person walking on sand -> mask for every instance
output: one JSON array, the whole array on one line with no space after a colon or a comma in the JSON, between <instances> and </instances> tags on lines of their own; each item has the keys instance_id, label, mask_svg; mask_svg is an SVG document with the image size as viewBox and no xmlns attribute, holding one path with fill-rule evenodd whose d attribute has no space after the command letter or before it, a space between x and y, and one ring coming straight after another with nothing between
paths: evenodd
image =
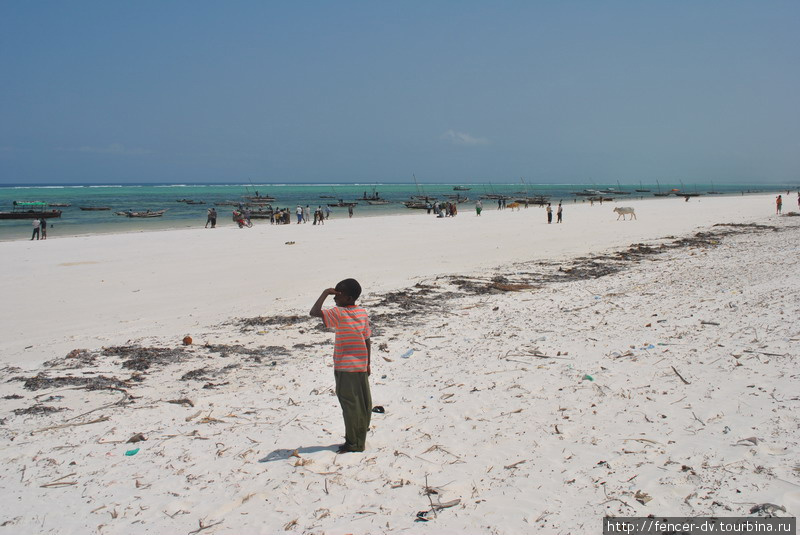
<instances>
[{"instance_id":1,"label":"person walking on sand","mask_svg":"<svg viewBox=\"0 0 800 535\"><path fill-rule=\"evenodd\" d=\"M562 204L560 201L557 208L557 223L562 223L562 210L563 212Z\"/></svg>"},{"instance_id":2,"label":"person walking on sand","mask_svg":"<svg viewBox=\"0 0 800 535\"><path fill-rule=\"evenodd\" d=\"M362 291L360 284L354 279L346 279L339 282L336 287L324 290L310 310L310 316L321 318L325 327L335 331L335 336L333 357L334 365L335 391L341 407L345 426L345 443L340 446L336 453L363 452L371 419L372 403L369 383L371 350L371 330L367 311L355 304ZM326 309L322 308L327 296L334 296L335 307Z\"/></svg>"},{"instance_id":3,"label":"person walking on sand","mask_svg":"<svg viewBox=\"0 0 800 535\"><path fill-rule=\"evenodd\" d=\"M298 224L300 224L303 220L303 210L302 206L298 205L296 209L297 223Z\"/></svg>"},{"instance_id":4,"label":"person walking on sand","mask_svg":"<svg viewBox=\"0 0 800 535\"><path fill-rule=\"evenodd\" d=\"M349 206L348 204L348 212L349 218L352 218L353 216L354 211L353 206L351 203Z\"/></svg>"},{"instance_id":5,"label":"person walking on sand","mask_svg":"<svg viewBox=\"0 0 800 535\"><path fill-rule=\"evenodd\" d=\"M479 216L481 215L482 207L482 201L479 199L475 202L476 215Z\"/></svg>"},{"instance_id":6,"label":"person walking on sand","mask_svg":"<svg viewBox=\"0 0 800 535\"><path fill-rule=\"evenodd\" d=\"M326 205L325 210L325 218L326 220L329 219L331 211L330 207Z\"/></svg>"},{"instance_id":7,"label":"person walking on sand","mask_svg":"<svg viewBox=\"0 0 800 535\"><path fill-rule=\"evenodd\" d=\"M40 236L42 240L46 240L47 238L47 221L45 218L41 218L40 223Z\"/></svg>"},{"instance_id":8,"label":"person walking on sand","mask_svg":"<svg viewBox=\"0 0 800 535\"><path fill-rule=\"evenodd\" d=\"M39 240L40 232L40 220L37 218L35 218L32 223L33 227L32 238L31 236L31 241L35 240L33 239Z\"/></svg>"},{"instance_id":9,"label":"person walking on sand","mask_svg":"<svg viewBox=\"0 0 800 535\"><path fill-rule=\"evenodd\" d=\"M307 223L311 216L310 209L309 205L306 205L303 212L304 219L303 223Z\"/></svg>"},{"instance_id":10,"label":"person walking on sand","mask_svg":"<svg viewBox=\"0 0 800 535\"><path fill-rule=\"evenodd\" d=\"M782 211L782 196L778 195L776 199L776 214L780 215Z\"/></svg>"},{"instance_id":11,"label":"person walking on sand","mask_svg":"<svg viewBox=\"0 0 800 535\"><path fill-rule=\"evenodd\" d=\"M207 221L205 227L203 228L208 228L209 224L211 225L211 228L215 228L217 215L215 208L214 209L213 207L208 209L207 217Z\"/></svg>"},{"instance_id":12,"label":"person walking on sand","mask_svg":"<svg viewBox=\"0 0 800 535\"><path fill-rule=\"evenodd\" d=\"M548 224L551 224L552 222L552 210L551 205L552 204L548 203L546 209L547 216L547 220Z\"/></svg>"}]
</instances>

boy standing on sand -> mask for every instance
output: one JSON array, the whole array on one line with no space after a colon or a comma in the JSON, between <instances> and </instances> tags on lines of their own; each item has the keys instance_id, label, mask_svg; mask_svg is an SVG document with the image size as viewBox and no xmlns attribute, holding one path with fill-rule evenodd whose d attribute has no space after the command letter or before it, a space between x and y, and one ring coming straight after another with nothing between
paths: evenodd
<instances>
[{"instance_id":1,"label":"boy standing on sand","mask_svg":"<svg viewBox=\"0 0 800 535\"><path fill-rule=\"evenodd\" d=\"M372 402L368 378L370 371L371 344L370 340L371 332L369 321L366 311L355 304L361 293L361 287L355 279L345 279L332 288L324 290L310 311L311 316L321 318L325 327L335 329L334 362L334 371L337 395L342 409L345 426L345 443L339 447L338 453L363 452L371 418ZM328 295L333 295L336 307L322 310L322 306Z\"/></svg>"}]
</instances>

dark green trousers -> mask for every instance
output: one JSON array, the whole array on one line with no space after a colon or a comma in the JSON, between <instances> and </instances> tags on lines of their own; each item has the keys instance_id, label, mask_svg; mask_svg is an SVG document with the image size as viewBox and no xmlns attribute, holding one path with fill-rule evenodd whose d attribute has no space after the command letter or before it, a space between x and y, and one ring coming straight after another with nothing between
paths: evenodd
<instances>
[{"instance_id":1,"label":"dark green trousers","mask_svg":"<svg viewBox=\"0 0 800 535\"><path fill-rule=\"evenodd\" d=\"M351 372L335 371L336 393L342 409L345 426L345 447L352 451L364 451L367 433L369 428L371 418L372 402L367 372Z\"/></svg>"}]
</instances>

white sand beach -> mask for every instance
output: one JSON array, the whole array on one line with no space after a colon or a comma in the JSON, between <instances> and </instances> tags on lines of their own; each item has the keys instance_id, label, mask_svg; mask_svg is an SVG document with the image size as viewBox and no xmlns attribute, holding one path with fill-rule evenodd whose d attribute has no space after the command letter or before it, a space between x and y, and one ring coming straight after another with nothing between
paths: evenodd
<instances>
[{"instance_id":1,"label":"white sand beach","mask_svg":"<svg viewBox=\"0 0 800 535\"><path fill-rule=\"evenodd\" d=\"M749 516L753 505L776 504L778 517L800 512L800 430L797 359L800 342L800 217L775 216L773 195L564 204L564 224L547 224L543 208L498 211L488 204L479 218L465 205L456 218L438 219L422 214L331 221L326 224L177 230L0 243L1 292L2 442L0 533L498 533L599 533L603 516L687 515ZM307 314L321 290L348 276L360 280L373 325L372 397L386 412L374 414L365 454L335 454L344 426L333 389L332 336ZM637 220L619 221L613 207L634 206Z\"/></svg>"}]
</instances>

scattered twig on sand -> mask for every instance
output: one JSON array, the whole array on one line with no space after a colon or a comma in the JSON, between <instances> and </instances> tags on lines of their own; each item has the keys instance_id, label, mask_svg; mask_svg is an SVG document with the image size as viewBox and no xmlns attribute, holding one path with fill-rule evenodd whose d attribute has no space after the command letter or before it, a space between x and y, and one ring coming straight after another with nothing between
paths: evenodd
<instances>
[{"instance_id":1,"label":"scattered twig on sand","mask_svg":"<svg viewBox=\"0 0 800 535\"><path fill-rule=\"evenodd\" d=\"M497 416L498 418L504 416L508 415L513 414L521 413L523 410L524 409L520 408L513 411L508 412L504 412L500 414Z\"/></svg>"},{"instance_id":2,"label":"scattered twig on sand","mask_svg":"<svg viewBox=\"0 0 800 535\"><path fill-rule=\"evenodd\" d=\"M619 502L630 508L632 507L626 502L618 498L609 498L609 499L599 504L598 505L598 506L603 505L610 502L615 501Z\"/></svg>"},{"instance_id":3,"label":"scattered twig on sand","mask_svg":"<svg viewBox=\"0 0 800 535\"><path fill-rule=\"evenodd\" d=\"M40 488L46 488L66 486L76 485L78 481L62 481L67 478L68 478L77 474L78 473L72 473L61 477L50 483L40 485Z\"/></svg>"},{"instance_id":4,"label":"scattered twig on sand","mask_svg":"<svg viewBox=\"0 0 800 535\"><path fill-rule=\"evenodd\" d=\"M210 524L204 524L202 520L199 520L199 528L196 530L188 532L188 535L192 535L198 533L203 530L208 529L212 527L223 523L222 519L218 522Z\"/></svg>"},{"instance_id":5,"label":"scattered twig on sand","mask_svg":"<svg viewBox=\"0 0 800 535\"><path fill-rule=\"evenodd\" d=\"M35 434L46 431L51 430L61 429L69 427L87 425L108 421L110 417L104 416L94 420L86 422L79 422L68 424L62 424L48 427L37 430L31 432L31 434Z\"/></svg>"},{"instance_id":6,"label":"scattered twig on sand","mask_svg":"<svg viewBox=\"0 0 800 535\"><path fill-rule=\"evenodd\" d=\"M648 443L662 445L661 443L650 439L644 438L626 438L622 440L624 440L629 441L627 440L634 441L646 442Z\"/></svg>"},{"instance_id":7,"label":"scattered twig on sand","mask_svg":"<svg viewBox=\"0 0 800 535\"><path fill-rule=\"evenodd\" d=\"M513 469L517 467L517 466L526 462L528 460L522 460L503 467L506 469Z\"/></svg>"},{"instance_id":8,"label":"scattered twig on sand","mask_svg":"<svg viewBox=\"0 0 800 535\"><path fill-rule=\"evenodd\" d=\"M674 372L680 379L684 384L688 385L692 384L684 378L677 370L674 366L671 366L671 367Z\"/></svg>"},{"instance_id":9,"label":"scattered twig on sand","mask_svg":"<svg viewBox=\"0 0 800 535\"><path fill-rule=\"evenodd\" d=\"M181 398L183 399L166 400L167 403L185 405L185 406L194 407L194 403L190 400L186 398Z\"/></svg>"},{"instance_id":10,"label":"scattered twig on sand","mask_svg":"<svg viewBox=\"0 0 800 535\"><path fill-rule=\"evenodd\" d=\"M778 357L785 356L785 354L779 354L760 351L744 350L745 353L755 354L759 354L767 356L773 356Z\"/></svg>"},{"instance_id":11,"label":"scattered twig on sand","mask_svg":"<svg viewBox=\"0 0 800 535\"><path fill-rule=\"evenodd\" d=\"M71 421L80 418L98 410L102 410L113 407L117 406L121 406L129 400L130 396L127 392L121 389L116 389L116 388L112 390L119 390L123 394L122 398L116 401L91 410L74 417L68 419L67 421Z\"/></svg>"}]
</instances>

